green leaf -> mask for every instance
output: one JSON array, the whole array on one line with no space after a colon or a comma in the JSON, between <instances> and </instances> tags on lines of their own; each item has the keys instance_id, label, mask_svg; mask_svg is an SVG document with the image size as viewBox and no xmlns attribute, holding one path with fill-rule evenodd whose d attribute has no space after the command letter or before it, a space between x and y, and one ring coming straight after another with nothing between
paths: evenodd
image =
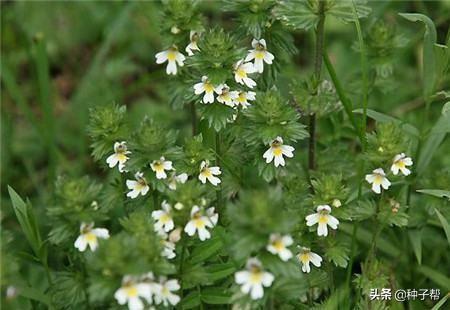
<instances>
[{"instance_id":1,"label":"green leaf","mask_svg":"<svg viewBox=\"0 0 450 310\"><path fill-rule=\"evenodd\" d=\"M408 233L413 249L415 255L420 266L422 263L422 232L419 230L409 230Z\"/></svg>"},{"instance_id":2,"label":"green leaf","mask_svg":"<svg viewBox=\"0 0 450 310\"><path fill-rule=\"evenodd\" d=\"M182 309L191 309L196 308L200 305L201 301L199 292L195 291L194 291L183 298L180 304L180 305Z\"/></svg>"},{"instance_id":3,"label":"green leaf","mask_svg":"<svg viewBox=\"0 0 450 310\"><path fill-rule=\"evenodd\" d=\"M431 310L437 310L441 309L441 307L445 304L447 300L450 296L450 293L447 293Z\"/></svg>"},{"instance_id":4,"label":"green leaf","mask_svg":"<svg viewBox=\"0 0 450 310\"><path fill-rule=\"evenodd\" d=\"M224 104L216 103L211 104L201 104L198 109L201 115L201 119L205 119L208 123L210 128L214 128L215 131L219 131L226 127L227 123L232 121L233 115L235 114L235 110L233 108L229 107Z\"/></svg>"},{"instance_id":5,"label":"green leaf","mask_svg":"<svg viewBox=\"0 0 450 310\"><path fill-rule=\"evenodd\" d=\"M53 308L51 306L50 297L46 295L37 289L30 286L22 286L24 287L19 287L18 290L19 294L26 298L40 302L46 305L51 308Z\"/></svg>"},{"instance_id":6,"label":"green leaf","mask_svg":"<svg viewBox=\"0 0 450 310\"><path fill-rule=\"evenodd\" d=\"M369 109L367 109L367 116L368 116L378 122L383 123L393 123L398 124L403 131L419 139L420 135L420 134L418 129L412 125L404 122L396 118L376 111ZM352 112L361 114L363 113L363 109L356 109Z\"/></svg>"},{"instance_id":7,"label":"green leaf","mask_svg":"<svg viewBox=\"0 0 450 310\"><path fill-rule=\"evenodd\" d=\"M194 265L204 261L216 254L222 249L223 245L224 245L222 241L219 237L216 237L202 243L194 249L191 256L190 263Z\"/></svg>"},{"instance_id":8,"label":"green leaf","mask_svg":"<svg viewBox=\"0 0 450 310\"><path fill-rule=\"evenodd\" d=\"M450 113L443 113L438 120L431 130L423 146L419 155L417 167L417 174L420 175L425 172L427 167L431 161L434 154L444 140L448 132L450 132Z\"/></svg>"},{"instance_id":9,"label":"green leaf","mask_svg":"<svg viewBox=\"0 0 450 310\"><path fill-rule=\"evenodd\" d=\"M221 264L216 264L207 266L205 269L207 273L208 281L214 282L218 280L222 279L232 274L236 271L236 266L232 263L223 263Z\"/></svg>"},{"instance_id":10,"label":"green leaf","mask_svg":"<svg viewBox=\"0 0 450 310\"><path fill-rule=\"evenodd\" d=\"M438 271L434 269L427 266L418 266L417 271L421 273L434 282L440 286L448 291L449 289L450 291L450 278L449 278L442 273L442 271Z\"/></svg>"},{"instance_id":11,"label":"green leaf","mask_svg":"<svg viewBox=\"0 0 450 310\"><path fill-rule=\"evenodd\" d=\"M207 288L202 290L201 295L201 300L206 303L209 304L213 304L217 305L224 304L230 304L231 302L231 294L226 291L225 289L219 288Z\"/></svg>"},{"instance_id":12,"label":"green leaf","mask_svg":"<svg viewBox=\"0 0 450 310\"><path fill-rule=\"evenodd\" d=\"M437 83L443 70L438 66L441 66L443 61L442 58L442 51L436 51L447 47L439 45L436 45L437 41L437 33L433 21L428 17L422 14L412 13L399 13L399 15L410 21L423 23L425 28L423 50L423 74L422 81L423 79L424 98L427 100L434 92Z\"/></svg>"},{"instance_id":13,"label":"green leaf","mask_svg":"<svg viewBox=\"0 0 450 310\"><path fill-rule=\"evenodd\" d=\"M450 200L450 191L445 190L433 189L423 189L421 190L416 190L417 192L433 196L440 198L445 198L449 200Z\"/></svg>"},{"instance_id":14,"label":"green leaf","mask_svg":"<svg viewBox=\"0 0 450 310\"><path fill-rule=\"evenodd\" d=\"M329 247L326 251L325 257L330 261L332 262L338 267L346 268L348 264L349 256L348 257L349 252L349 248L345 246L341 245L334 245L336 246Z\"/></svg>"},{"instance_id":15,"label":"green leaf","mask_svg":"<svg viewBox=\"0 0 450 310\"><path fill-rule=\"evenodd\" d=\"M438 217L445 232L449 244L450 246L450 226L448 221L435 207L434 209Z\"/></svg>"},{"instance_id":16,"label":"green leaf","mask_svg":"<svg viewBox=\"0 0 450 310\"><path fill-rule=\"evenodd\" d=\"M42 241L37 223L34 214L30 205L25 203L22 198L18 195L12 187L8 186L8 190L12 203L15 214L18 220L23 232L31 247L34 253L38 258L42 260L41 251Z\"/></svg>"}]
</instances>

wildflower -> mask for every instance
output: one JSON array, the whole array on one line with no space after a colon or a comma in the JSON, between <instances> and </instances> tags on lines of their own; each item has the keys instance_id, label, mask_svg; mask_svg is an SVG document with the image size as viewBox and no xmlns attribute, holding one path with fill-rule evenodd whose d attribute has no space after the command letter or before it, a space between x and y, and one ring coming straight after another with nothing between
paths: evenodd
<instances>
[{"instance_id":1,"label":"wildflower","mask_svg":"<svg viewBox=\"0 0 450 310\"><path fill-rule=\"evenodd\" d=\"M331 209L329 205L319 205L317 208L317 213L306 216L307 226L312 226L318 223L318 229L317 227L318 236L327 236L328 232L327 225L333 229L337 229L339 222L336 218L330 215Z\"/></svg>"},{"instance_id":2,"label":"wildflower","mask_svg":"<svg viewBox=\"0 0 450 310\"><path fill-rule=\"evenodd\" d=\"M185 207L184 206L181 202L177 202L176 204L175 202L174 208L177 210L181 210Z\"/></svg>"},{"instance_id":3,"label":"wildflower","mask_svg":"<svg viewBox=\"0 0 450 310\"><path fill-rule=\"evenodd\" d=\"M175 243L172 242L167 240L162 239L163 250L161 254L161 256L165 257L168 259L172 259L176 257L175 250Z\"/></svg>"},{"instance_id":4,"label":"wildflower","mask_svg":"<svg viewBox=\"0 0 450 310\"><path fill-rule=\"evenodd\" d=\"M177 34L181 31L180 30L177 26L178 25L175 25L171 27L171 33L173 34Z\"/></svg>"},{"instance_id":5,"label":"wildflower","mask_svg":"<svg viewBox=\"0 0 450 310\"><path fill-rule=\"evenodd\" d=\"M300 252L297 256L298 260L302 263L302 271L308 273L309 273L311 269L310 266L310 262L317 267L321 267L322 258L317 254L311 251L309 248L305 247L300 247Z\"/></svg>"},{"instance_id":6,"label":"wildflower","mask_svg":"<svg viewBox=\"0 0 450 310\"><path fill-rule=\"evenodd\" d=\"M125 162L130 158L125 155L132 153L131 152L127 150L126 141L121 141L123 142L115 142L114 145L114 154L110 155L106 160L106 162L109 166L111 168L115 167L118 163L118 165L119 172L124 172Z\"/></svg>"},{"instance_id":7,"label":"wildflower","mask_svg":"<svg viewBox=\"0 0 450 310\"><path fill-rule=\"evenodd\" d=\"M234 102L237 98L238 96L238 92L236 91L230 91L230 88L225 84L223 84L218 87L219 91L218 94L217 101L226 105L232 107L234 106Z\"/></svg>"},{"instance_id":8,"label":"wildflower","mask_svg":"<svg viewBox=\"0 0 450 310\"><path fill-rule=\"evenodd\" d=\"M237 98L233 101L236 106L241 105L243 109L246 109L251 104L247 101L250 100L252 101L256 99L256 93L252 91L247 91L249 92L244 91L240 91L238 94Z\"/></svg>"},{"instance_id":9,"label":"wildflower","mask_svg":"<svg viewBox=\"0 0 450 310\"><path fill-rule=\"evenodd\" d=\"M171 170L173 169L172 162L170 161L166 161L164 157L160 157L160 159L158 160L153 161L150 165L151 169L155 172L156 172L156 178L159 179L163 179L167 178L167 174L166 174L165 170Z\"/></svg>"},{"instance_id":10,"label":"wildflower","mask_svg":"<svg viewBox=\"0 0 450 310\"><path fill-rule=\"evenodd\" d=\"M191 220L187 224L184 229L184 230L189 236L193 236L197 230L200 241L203 241L210 238L211 235L207 228L213 228L217 224L218 218L218 214L214 213L214 208L210 208L206 211L206 215L201 211L199 207L195 205L191 210Z\"/></svg>"},{"instance_id":11,"label":"wildflower","mask_svg":"<svg viewBox=\"0 0 450 310\"><path fill-rule=\"evenodd\" d=\"M176 46L173 46L167 50L157 53L155 57L156 57L156 62L157 64L161 64L167 61L168 61L168 63L166 68L166 72L169 76L171 74L176 75L177 73L177 63L180 67L184 66L185 56L181 53L178 50Z\"/></svg>"},{"instance_id":12,"label":"wildflower","mask_svg":"<svg viewBox=\"0 0 450 310\"><path fill-rule=\"evenodd\" d=\"M245 59L245 61L250 61L254 59L254 66L255 72L262 73L264 68L263 62L266 62L268 64L272 64L273 58L274 60L274 55L267 51L266 45L266 41L264 39L258 40L254 39L253 38L252 43L253 50L249 50L249 53Z\"/></svg>"},{"instance_id":13,"label":"wildflower","mask_svg":"<svg viewBox=\"0 0 450 310\"><path fill-rule=\"evenodd\" d=\"M236 64L234 68L234 73L235 81L240 84L245 85L250 88L252 88L256 86L256 82L252 79L247 76L247 74L250 74L255 72L255 70L253 64L249 62L245 63L242 59L236 63Z\"/></svg>"},{"instance_id":14,"label":"wildflower","mask_svg":"<svg viewBox=\"0 0 450 310\"><path fill-rule=\"evenodd\" d=\"M193 50L197 51L201 51L200 50L197 44L200 35L201 34L196 31L192 30L190 32L190 43L186 46L185 51L187 52L188 56L193 56L194 54Z\"/></svg>"},{"instance_id":15,"label":"wildflower","mask_svg":"<svg viewBox=\"0 0 450 310\"><path fill-rule=\"evenodd\" d=\"M214 93L215 91L218 95L220 91L219 88L210 83L207 76L202 76L201 82L198 83L194 85L194 93L197 95L201 95L199 94L205 93L202 100L202 103L213 103L214 101Z\"/></svg>"},{"instance_id":16,"label":"wildflower","mask_svg":"<svg viewBox=\"0 0 450 310\"><path fill-rule=\"evenodd\" d=\"M287 248L293 244L293 240L291 236L288 235L282 236L279 234L271 234L270 237L269 243L266 248L270 253L275 254L279 256L281 260L286 261L287 261L293 256L291 251Z\"/></svg>"},{"instance_id":17,"label":"wildflower","mask_svg":"<svg viewBox=\"0 0 450 310\"><path fill-rule=\"evenodd\" d=\"M283 155L290 158L294 157L293 152L295 149L291 146L287 145L283 145L283 139L279 136L271 142L271 145L269 149L263 154L263 158L267 159L266 160L266 163L270 163L275 157L274 163L275 167L278 167L279 165L284 166L285 164L285 159L284 161Z\"/></svg>"},{"instance_id":18,"label":"wildflower","mask_svg":"<svg viewBox=\"0 0 450 310\"><path fill-rule=\"evenodd\" d=\"M246 270L239 271L235 273L235 282L241 286L241 291L246 294L250 294L251 298L254 300L262 298L264 294L263 287L270 287L274 280L274 276L270 273L263 270L261 263L257 258L249 258L246 265Z\"/></svg>"},{"instance_id":19,"label":"wildflower","mask_svg":"<svg viewBox=\"0 0 450 310\"><path fill-rule=\"evenodd\" d=\"M127 197L133 198L133 199L137 197L140 193L142 196L146 195L149 190L149 187L145 178L144 177L142 172L138 172L134 175L136 180L127 180L126 183L127 186L131 191L127 193Z\"/></svg>"},{"instance_id":20,"label":"wildflower","mask_svg":"<svg viewBox=\"0 0 450 310\"><path fill-rule=\"evenodd\" d=\"M94 228L94 223L85 224L87 223L82 223L80 227L80 234L76 240L74 244L75 248L82 252L84 252L89 244L91 251L95 251L98 246L98 238L105 239L109 239L109 233L107 229L103 228Z\"/></svg>"},{"instance_id":21,"label":"wildflower","mask_svg":"<svg viewBox=\"0 0 450 310\"><path fill-rule=\"evenodd\" d=\"M176 175L176 173L173 173L173 174L169 180L168 185L169 189L174 190L176 190L178 182L179 183L184 184L187 180L188 179L188 175L185 173L181 173L183 174Z\"/></svg>"},{"instance_id":22,"label":"wildflower","mask_svg":"<svg viewBox=\"0 0 450 310\"><path fill-rule=\"evenodd\" d=\"M164 200L161 205L162 209L163 210L156 210L151 213L152 217L156 222L154 226L155 230L155 231L159 232L162 231L169 232L174 228L174 224L171 213L171 205Z\"/></svg>"},{"instance_id":23,"label":"wildflower","mask_svg":"<svg viewBox=\"0 0 450 310\"><path fill-rule=\"evenodd\" d=\"M151 283L140 282L136 282L131 276L125 276L122 282L122 286L115 292L114 296L117 301L121 306L127 303L130 310L139 310L144 309L144 304L140 298L144 298L148 303L152 303L152 298L153 292Z\"/></svg>"},{"instance_id":24,"label":"wildflower","mask_svg":"<svg viewBox=\"0 0 450 310\"><path fill-rule=\"evenodd\" d=\"M199 180L204 184L205 184L207 179L212 185L217 186L220 182L221 184L221 180L217 177L214 175L220 175L221 171L219 167L215 166L216 167L209 167L209 161L202 161L200 167Z\"/></svg>"},{"instance_id":25,"label":"wildflower","mask_svg":"<svg viewBox=\"0 0 450 310\"><path fill-rule=\"evenodd\" d=\"M387 190L391 184L391 183L386 177L383 168L379 168L374 170L372 174L368 174L365 176L365 180L370 184L372 184L372 189L375 193L380 194L381 190L380 186L384 188L383 189Z\"/></svg>"},{"instance_id":26,"label":"wildflower","mask_svg":"<svg viewBox=\"0 0 450 310\"><path fill-rule=\"evenodd\" d=\"M177 280L173 279L168 281L165 277L161 277L160 280L160 289L156 295L155 293L155 303L158 305L162 303L166 307L170 305L175 306L180 301L180 297L178 295L171 293L180 289L180 286Z\"/></svg>"},{"instance_id":27,"label":"wildflower","mask_svg":"<svg viewBox=\"0 0 450 310\"><path fill-rule=\"evenodd\" d=\"M404 153L400 153L395 156L393 160L393 163L391 167L391 170L395 176L396 175L398 174L399 170L406 176L410 174L412 172L405 166L412 166L413 162L411 158L406 156Z\"/></svg>"}]
</instances>

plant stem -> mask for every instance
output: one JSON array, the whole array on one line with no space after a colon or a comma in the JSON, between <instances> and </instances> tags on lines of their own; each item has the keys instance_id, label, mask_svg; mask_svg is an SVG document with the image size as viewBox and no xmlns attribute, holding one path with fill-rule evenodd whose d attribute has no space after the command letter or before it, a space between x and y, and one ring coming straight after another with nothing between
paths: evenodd
<instances>
[{"instance_id":1,"label":"plant stem","mask_svg":"<svg viewBox=\"0 0 450 310\"><path fill-rule=\"evenodd\" d=\"M191 120L192 134L194 137L197 133L198 132L197 115L196 109L195 102L191 102L190 104Z\"/></svg>"},{"instance_id":2,"label":"plant stem","mask_svg":"<svg viewBox=\"0 0 450 310\"><path fill-rule=\"evenodd\" d=\"M319 12L318 10L319 21L317 27L315 31L316 37L315 53L314 74L314 79L317 84L316 87L316 94L320 84L322 64L323 53L324 39L324 26L325 20L324 1L319 1ZM309 151L308 166L310 170L316 169L315 153L316 143L316 116L314 112L309 115Z\"/></svg>"},{"instance_id":3,"label":"plant stem","mask_svg":"<svg viewBox=\"0 0 450 310\"><path fill-rule=\"evenodd\" d=\"M216 166L220 167L221 161L220 162L221 147L220 149L221 143L221 137L220 132L216 132L215 137L215 148L216 158L215 163L216 161ZM222 187L220 186L219 185L216 191L217 202L217 206L219 210L220 209L222 204Z\"/></svg>"},{"instance_id":4,"label":"plant stem","mask_svg":"<svg viewBox=\"0 0 450 310\"><path fill-rule=\"evenodd\" d=\"M368 70L366 52L361 27L357 13L355 4L354 0L352 0L352 8L358 39L360 51L360 63L362 72L363 94L362 102L363 108L363 117L361 127L361 136L365 137L366 132L367 118L368 93ZM365 138L363 141L363 148L365 149L367 142Z\"/></svg>"}]
</instances>

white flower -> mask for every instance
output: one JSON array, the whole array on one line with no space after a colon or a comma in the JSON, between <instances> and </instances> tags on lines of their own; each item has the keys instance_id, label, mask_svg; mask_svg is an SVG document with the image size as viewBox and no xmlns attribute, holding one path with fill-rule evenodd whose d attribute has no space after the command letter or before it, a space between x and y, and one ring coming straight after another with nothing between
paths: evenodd
<instances>
[{"instance_id":1,"label":"white flower","mask_svg":"<svg viewBox=\"0 0 450 310\"><path fill-rule=\"evenodd\" d=\"M308 273L309 273L311 269L310 266L310 262L317 267L321 267L322 258L317 254L313 252L308 248L304 247L301 247L300 252L297 256L298 260L302 263L302 271Z\"/></svg>"},{"instance_id":2,"label":"white flower","mask_svg":"<svg viewBox=\"0 0 450 310\"><path fill-rule=\"evenodd\" d=\"M194 93L197 95L201 95L199 94L205 93L202 100L202 103L213 103L214 101L214 92L218 93L219 95L220 91L218 87L216 87L212 84L210 82L207 76L202 76L201 82L195 84L194 87Z\"/></svg>"},{"instance_id":3,"label":"white flower","mask_svg":"<svg viewBox=\"0 0 450 310\"><path fill-rule=\"evenodd\" d=\"M218 87L219 91L218 94L217 101L226 105L232 107L234 106L234 102L238 97L238 92L236 91L230 91L230 88L226 85L228 84L222 84Z\"/></svg>"},{"instance_id":4,"label":"white flower","mask_svg":"<svg viewBox=\"0 0 450 310\"><path fill-rule=\"evenodd\" d=\"M194 51L200 51L200 50L197 44L199 37L200 33L196 32L198 31L191 30L190 33L190 42L186 48L185 49L186 53L187 51L188 56L193 56L194 54L193 50Z\"/></svg>"},{"instance_id":5,"label":"white flower","mask_svg":"<svg viewBox=\"0 0 450 310\"><path fill-rule=\"evenodd\" d=\"M238 94L237 98L233 101L236 106L241 105L243 109L246 109L251 104L247 101L250 100L252 101L256 99L256 93L252 91L247 91L249 92L244 91L240 91Z\"/></svg>"},{"instance_id":6,"label":"white flower","mask_svg":"<svg viewBox=\"0 0 450 310\"><path fill-rule=\"evenodd\" d=\"M180 301L180 297L178 295L171 293L180 289L180 286L177 280L174 279L170 280L166 280L166 278L161 276L160 281L160 288L159 292L155 295L155 303L158 305L162 303L166 307L170 305L175 306Z\"/></svg>"},{"instance_id":7,"label":"white flower","mask_svg":"<svg viewBox=\"0 0 450 310\"><path fill-rule=\"evenodd\" d=\"M221 180L217 177L214 175L220 175L221 171L219 167L209 167L209 162L207 161L202 161L200 167L199 180L204 184L205 184L207 179L212 185L217 186L220 182L221 184Z\"/></svg>"},{"instance_id":8,"label":"white flower","mask_svg":"<svg viewBox=\"0 0 450 310\"><path fill-rule=\"evenodd\" d=\"M171 74L176 75L177 73L177 63L180 67L184 66L185 56L181 53L178 50L175 46L173 46L167 50L160 52L155 55L157 64L161 64L167 61L168 61L168 63L166 68L166 72L169 76Z\"/></svg>"},{"instance_id":9,"label":"white flower","mask_svg":"<svg viewBox=\"0 0 450 310\"><path fill-rule=\"evenodd\" d=\"M152 303L153 288L151 283L139 282L135 282L131 276L125 276L122 282L122 286L115 292L114 296L117 301L120 305L128 304L128 309L133 310L140 310L144 309L144 304L141 298L144 298L148 303Z\"/></svg>"},{"instance_id":10,"label":"white flower","mask_svg":"<svg viewBox=\"0 0 450 310\"><path fill-rule=\"evenodd\" d=\"M253 38L252 43L253 50L249 50L249 53L245 59L245 61L250 61L254 59L254 68L256 72L261 73L263 72L264 67L263 62L266 62L268 64L272 64L273 58L274 60L274 55L267 51L266 46L266 42L264 39L258 40L254 39Z\"/></svg>"},{"instance_id":11,"label":"white flower","mask_svg":"<svg viewBox=\"0 0 450 310\"><path fill-rule=\"evenodd\" d=\"M372 189L375 193L380 194L381 190L380 186L384 188L383 189L387 190L391 184L391 183L386 177L383 168L379 168L374 170L372 174L368 174L365 176L365 180L370 184L372 184Z\"/></svg>"},{"instance_id":12,"label":"white flower","mask_svg":"<svg viewBox=\"0 0 450 310\"><path fill-rule=\"evenodd\" d=\"M172 259L176 257L175 250L175 243L172 242L167 240L162 239L163 249L161 256L165 257L168 259Z\"/></svg>"},{"instance_id":13,"label":"white flower","mask_svg":"<svg viewBox=\"0 0 450 310\"><path fill-rule=\"evenodd\" d=\"M89 244L91 251L95 251L98 246L98 238L105 239L109 239L109 233L107 229L103 228L94 228L94 223L85 224L87 223L82 223L80 227L80 233L79 237L75 241L74 245L79 251L84 252Z\"/></svg>"},{"instance_id":14,"label":"white flower","mask_svg":"<svg viewBox=\"0 0 450 310\"><path fill-rule=\"evenodd\" d=\"M118 168L120 172L124 172L125 162L130 158L125 155L132 153L131 152L127 150L126 141L121 141L123 142L115 142L114 147L114 154L110 155L106 160L106 161L110 168L111 168L115 167L118 163Z\"/></svg>"},{"instance_id":15,"label":"white flower","mask_svg":"<svg viewBox=\"0 0 450 310\"><path fill-rule=\"evenodd\" d=\"M318 223L318 229L317 227L318 236L327 236L328 232L327 225L333 229L337 229L339 222L336 218L330 215L331 211L330 206L326 205L319 205L317 208L317 213L306 216L307 226L312 226Z\"/></svg>"},{"instance_id":16,"label":"white flower","mask_svg":"<svg viewBox=\"0 0 450 310\"><path fill-rule=\"evenodd\" d=\"M249 258L246 265L246 270L239 271L235 273L235 282L241 286L241 291L245 294L250 294L250 297L254 300L262 298L264 294L263 286L269 288L274 280L274 276L270 273L263 270L261 263L258 259L254 258Z\"/></svg>"},{"instance_id":17,"label":"white flower","mask_svg":"<svg viewBox=\"0 0 450 310\"><path fill-rule=\"evenodd\" d=\"M279 136L271 142L271 145L269 149L263 154L263 158L267 159L266 160L266 163L270 163L274 159L274 163L275 167L278 167L279 165L284 166L285 164L285 159L284 161L283 155L290 158L294 157L293 152L295 149L291 146L287 145L283 145L283 139Z\"/></svg>"},{"instance_id":18,"label":"white flower","mask_svg":"<svg viewBox=\"0 0 450 310\"><path fill-rule=\"evenodd\" d=\"M189 176L185 173L181 173L183 174L176 175L176 173L173 173L173 174L169 180L168 185L169 189L174 190L178 189L177 188L177 185L178 183L183 184L187 181L188 177Z\"/></svg>"},{"instance_id":19,"label":"white flower","mask_svg":"<svg viewBox=\"0 0 450 310\"><path fill-rule=\"evenodd\" d=\"M211 235L207 228L213 228L217 224L218 218L218 214L214 212L214 208L209 208L206 212L206 216L199 207L195 205L191 210L191 218L183 230L190 236L194 236L197 231L199 238L202 242L203 241L210 238Z\"/></svg>"},{"instance_id":20,"label":"white flower","mask_svg":"<svg viewBox=\"0 0 450 310\"><path fill-rule=\"evenodd\" d=\"M162 231L169 232L174 228L174 224L173 219L171 213L171 209L172 211L171 205L164 200L161 205L162 209L163 210L157 210L152 212L152 217L156 222L154 225L155 231L159 232Z\"/></svg>"},{"instance_id":21,"label":"white flower","mask_svg":"<svg viewBox=\"0 0 450 310\"><path fill-rule=\"evenodd\" d=\"M250 88L252 88L256 86L256 82L252 79L247 76L247 74L250 74L255 72L255 70L253 64L249 62L245 63L244 62L243 60L239 60L241 61L237 62L234 68L234 73L235 81L240 84L245 85Z\"/></svg>"},{"instance_id":22,"label":"white flower","mask_svg":"<svg viewBox=\"0 0 450 310\"><path fill-rule=\"evenodd\" d=\"M138 172L134 175L136 180L127 180L126 183L127 186L131 191L127 193L127 197L133 198L133 199L137 197L140 193L142 196L146 195L149 190L149 187L145 178L144 177L142 172Z\"/></svg>"},{"instance_id":23,"label":"white flower","mask_svg":"<svg viewBox=\"0 0 450 310\"><path fill-rule=\"evenodd\" d=\"M173 169L172 162L170 161L166 161L164 157L160 157L160 159L158 160L153 161L150 165L151 169L155 172L156 172L156 178L159 179L163 179L167 178L167 175L165 171L166 170L168 171Z\"/></svg>"},{"instance_id":24,"label":"white flower","mask_svg":"<svg viewBox=\"0 0 450 310\"><path fill-rule=\"evenodd\" d=\"M270 253L275 254L279 256L281 260L286 261L287 261L293 256L292 252L288 249L289 246L293 244L293 240L291 236L288 235L282 236L279 234L271 234L270 236L269 243L266 248Z\"/></svg>"},{"instance_id":25,"label":"white flower","mask_svg":"<svg viewBox=\"0 0 450 310\"><path fill-rule=\"evenodd\" d=\"M398 174L399 170L406 176L410 174L412 172L405 166L412 166L413 162L411 158L407 156L403 153L396 155L393 160L393 163L391 167L391 170L395 176L396 175Z\"/></svg>"}]
</instances>

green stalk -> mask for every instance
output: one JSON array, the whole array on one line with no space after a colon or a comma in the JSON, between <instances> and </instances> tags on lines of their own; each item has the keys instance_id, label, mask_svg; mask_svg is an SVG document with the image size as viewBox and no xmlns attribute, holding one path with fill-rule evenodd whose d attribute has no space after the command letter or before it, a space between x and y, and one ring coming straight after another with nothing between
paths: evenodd
<instances>
[{"instance_id":1,"label":"green stalk","mask_svg":"<svg viewBox=\"0 0 450 310\"><path fill-rule=\"evenodd\" d=\"M315 82L317 83L316 88L316 94L318 86L319 88L321 78L322 62L324 51L324 35L325 13L325 5L324 1L319 1L318 15L319 19L317 27L315 31L316 42L315 49L314 76ZM316 169L315 153L316 151L316 116L314 112L309 115L309 136L308 166L310 170Z\"/></svg>"},{"instance_id":2,"label":"green stalk","mask_svg":"<svg viewBox=\"0 0 450 310\"><path fill-rule=\"evenodd\" d=\"M52 187L55 179L57 160L57 147L55 134L56 132L54 112L53 105L54 107L53 101L51 97L49 69L48 57L46 49L46 41L44 36L42 33L38 33L35 37L35 60L37 75L37 80L39 88L40 101L43 113L44 132L46 145L47 145L49 162L48 177L48 183L50 188Z\"/></svg>"},{"instance_id":3,"label":"green stalk","mask_svg":"<svg viewBox=\"0 0 450 310\"><path fill-rule=\"evenodd\" d=\"M352 9L355 20L354 19L357 32L359 48L360 48L360 63L362 71L363 93L362 103L363 107L363 117L361 127L361 136L365 137L366 132L367 120L368 91L368 70L367 61L366 50L363 38L361 27L356 10L356 6L355 5L354 0L352 0ZM363 144L365 149L367 142L364 137Z\"/></svg>"},{"instance_id":4,"label":"green stalk","mask_svg":"<svg viewBox=\"0 0 450 310\"><path fill-rule=\"evenodd\" d=\"M215 135L215 147L216 161L215 159L216 166L220 167L221 165L221 160L220 162L221 155L220 157L221 151L220 147L221 145L221 137L220 132L216 132ZM221 209L222 201L222 185L218 186L218 187L216 191L217 203L218 209Z\"/></svg>"},{"instance_id":5,"label":"green stalk","mask_svg":"<svg viewBox=\"0 0 450 310\"><path fill-rule=\"evenodd\" d=\"M197 133L198 131L197 116L197 115L195 103L194 101L190 103L191 120L192 134L194 137Z\"/></svg>"}]
</instances>

